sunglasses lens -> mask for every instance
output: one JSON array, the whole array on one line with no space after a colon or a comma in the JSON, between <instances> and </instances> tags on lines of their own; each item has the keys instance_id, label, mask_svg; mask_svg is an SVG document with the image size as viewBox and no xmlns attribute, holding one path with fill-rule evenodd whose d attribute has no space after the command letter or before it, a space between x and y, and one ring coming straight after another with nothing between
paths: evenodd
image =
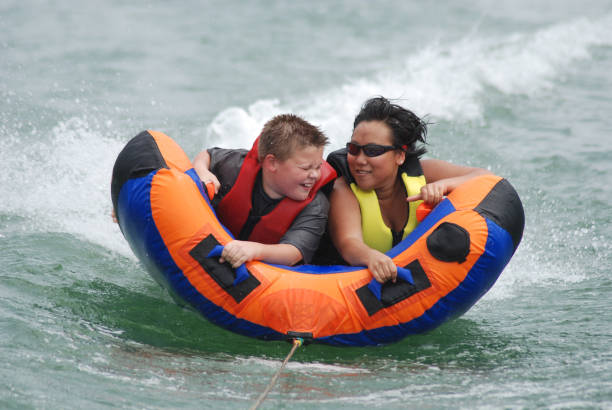
<instances>
[{"instance_id":1,"label":"sunglasses lens","mask_svg":"<svg viewBox=\"0 0 612 410\"><path fill-rule=\"evenodd\" d=\"M395 147L391 146L386 146L375 144L367 144L362 146L352 142L346 143L346 146L349 154L355 156L359 155L359 151L363 150L364 154L369 157L374 157L379 156L383 154L388 151L395 149Z\"/></svg>"},{"instance_id":2,"label":"sunglasses lens","mask_svg":"<svg viewBox=\"0 0 612 410\"><path fill-rule=\"evenodd\" d=\"M347 143L347 149L349 153L350 154L355 156L358 155L361 149L361 146L358 145L353 143Z\"/></svg>"},{"instance_id":3,"label":"sunglasses lens","mask_svg":"<svg viewBox=\"0 0 612 410\"><path fill-rule=\"evenodd\" d=\"M365 155L369 157L375 157L381 155L386 152L385 147L378 145L367 145L362 147L363 150Z\"/></svg>"}]
</instances>

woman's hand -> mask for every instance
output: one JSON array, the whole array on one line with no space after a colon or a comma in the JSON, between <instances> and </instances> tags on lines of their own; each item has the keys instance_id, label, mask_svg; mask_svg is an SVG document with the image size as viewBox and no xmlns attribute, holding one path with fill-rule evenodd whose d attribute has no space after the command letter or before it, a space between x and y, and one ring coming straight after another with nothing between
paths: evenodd
<instances>
[{"instance_id":1,"label":"woman's hand","mask_svg":"<svg viewBox=\"0 0 612 410\"><path fill-rule=\"evenodd\" d=\"M367 266L375 279L380 283L384 283L390 280L394 283L396 282L397 274L397 268L393 260L386 255L374 249L371 249L367 258Z\"/></svg>"},{"instance_id":2,"label":"woman's hand","mask_svg":"<svg viewBox=\"0 0 612 410\"><path fill-rule=\"evenodd\" d=\"M411 196L406 199L409 202L421 200L430 205L435 206L444 199L444 196L449 194L460 185L478 176L483 175L490 174L490 172L484 169L452 164L445 161L433 159L427 159L420 161L427 184L421 188L421 193L417 195Z\"/></svg>"},{"instance_id":3,"label":"woman's hand","mask_svg":"<svg viewBox=\"0 0 612 410\"><path fill-rule=\"evenodd\" d=\"M440 180L435 182L427 184L421 188L421 193L416 195L411 196L406 198L406 202L411 202L421 200L430 205L434 206L443 200L445 195L449 192L449 187L445 180Z\"/></svg>"}]
</instances>

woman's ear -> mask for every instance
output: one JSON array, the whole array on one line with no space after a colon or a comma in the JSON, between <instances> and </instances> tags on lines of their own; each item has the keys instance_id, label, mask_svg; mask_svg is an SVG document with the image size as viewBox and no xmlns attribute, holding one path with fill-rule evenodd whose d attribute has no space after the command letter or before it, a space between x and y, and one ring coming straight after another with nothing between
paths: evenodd
<instances>
[{"instance_id":1,"label":"woman's ear","mask_svg":"<svg viewBox=\"0 0 612 410\"><path fill-rule=\"evenodd\" d=\"M396 157L395 155L397 165L400 166L405 162L406 156L406 152L403 150L397 150L395 151Z\"/></svg>"}]
</instances>

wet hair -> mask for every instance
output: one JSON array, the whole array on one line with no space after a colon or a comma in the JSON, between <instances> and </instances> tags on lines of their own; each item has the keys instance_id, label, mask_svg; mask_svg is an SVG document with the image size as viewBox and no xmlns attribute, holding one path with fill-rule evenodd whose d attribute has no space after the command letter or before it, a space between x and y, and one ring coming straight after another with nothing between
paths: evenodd
<instances>
[{"instance_id":1,"label":"wet hair","mask_svg":"<svg viewBox=\"0 0 612 410\"><path fill-rule=\"evenodd\" d=\"M427 123L420 118L411 111L391 102L385 98L380 96L369 99L365 102L354 121L354 130L362 121L380 121L384 123L391 129L393 137L393 145L400 147L407 146L405 150L408 155L420 158L426 151L425 147L421 146L417 146L417 142L426 143L427 127Z\"/></svg>"},{"instance_id":2,"label":"wet hair","mask_svg":"<svg viewBox=\"0 0 612 410\"><path fill-rule=\"evenodd\" d=\"M258 158L260 162L269 154L273 154L278 160L283 161L287 160L296 149L312 146L319 147L324 147L329 141L321 130L300 117L293 114L282 114L274 117L265 124L260 135L258 146Z\"/></svg>"}]
</instances>

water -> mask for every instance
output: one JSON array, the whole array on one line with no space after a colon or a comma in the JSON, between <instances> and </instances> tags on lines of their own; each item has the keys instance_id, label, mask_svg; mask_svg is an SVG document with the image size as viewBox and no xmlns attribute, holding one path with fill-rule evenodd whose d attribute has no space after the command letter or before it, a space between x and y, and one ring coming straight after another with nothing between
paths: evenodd
<instances>
[{"instance_id":1,"label":"water","mask_svg":"<svg viewBox=\"0 0 612 410\"><path fill-rule=\"evenodd\" d=\"M179 2L5 1L0 6L0 358L0 408L246 408L255 402L289 350L289 344L257 341L224 331L174 304L142 269L110 218L110 176L115 157L130 137L149 127L173 136L192 158L204 146L249 147L264 121L279 112L296 112L324 129L337 148L345 142L360 104L373 94L396 98L430 121L429 156L484 167L509 179L522 197L526 213L526 232L517 253L491 291L466 315L431 332L382 348L335 348L315 345L299 349L265 402L263 408L612 408L611 222L612 162L612 5L609 1L405 2L285 2L191 1Z\"/></svg>"}]
</instances>

